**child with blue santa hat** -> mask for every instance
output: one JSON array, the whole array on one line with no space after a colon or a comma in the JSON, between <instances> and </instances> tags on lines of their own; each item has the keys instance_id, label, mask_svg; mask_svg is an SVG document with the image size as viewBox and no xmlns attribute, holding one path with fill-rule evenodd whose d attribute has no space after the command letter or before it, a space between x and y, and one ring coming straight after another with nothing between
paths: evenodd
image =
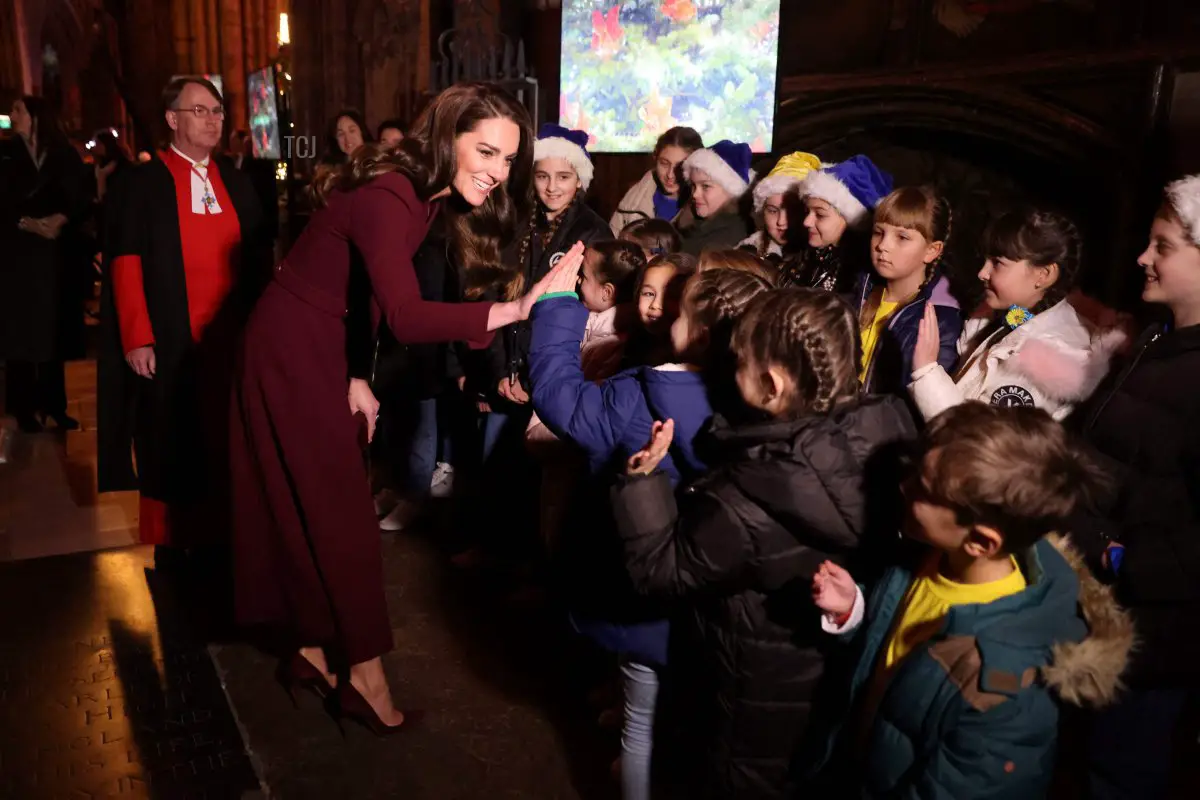
<instances>
[{"instance_id":1,"label":"child with blue santa hat","mask_svg":"<svg viewBox=\"0 0 1200 800\"><path fill-rule=\"evenodd\" d=\"M842 294L850 292L859 274L869 267L869 232L874 209L893 189L893 177L879 168L866 156L861 154L809 174L797 190L804 201L806 215L802 221L807 233L808 250L783 265L780 284L818 288Z\"/></svg>"},{"instance_id":2,"label":"child with blue santa hat","mask_svg":"<svg viewBox=\"0 0 1200 800\"><path fill-rule=\"evenodd\" d=\"M750 168L751 150L748 144L723 140L711 146L693 152L682 164L683 173L691 188L690 203L674 220L682 236L682 252L697 256L706 249L733 249L755 229L753 223L741 208L741 199L755 178L755 172Z\"/></svg>"}]
</instances>

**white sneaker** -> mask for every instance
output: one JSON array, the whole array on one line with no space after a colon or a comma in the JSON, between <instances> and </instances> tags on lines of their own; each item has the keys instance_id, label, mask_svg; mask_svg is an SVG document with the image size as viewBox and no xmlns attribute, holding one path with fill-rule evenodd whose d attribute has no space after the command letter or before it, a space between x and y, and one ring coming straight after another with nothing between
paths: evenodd
<instances>
[{"instance_id":1,"label":"white sneaker","mask_svg":"<svg viewBox=\"0 0 1200 800\"><path fill-rule=\"evenodd\" d=\"M374 497L374 505L376 516L381 517L390 513L396 506L399 501L399 497L390 489L381 489Z\"/></svg>"},{"instance_id":2,"label":"white sneaker","mask_svg":"<svg viewBox=\"0 0 1200 800\"><path fill-rule=\"evenodd\" d=\"M445 498L450 496L453 490L454 476L454 469L450 464L443 462L438 462L433 473L430 488L430 495L435 498Z\"/></svg>"},{"instance_id":3,"label":"white sneaker","mask_svg":"<svg viewBox=\"0 0 1200 800\"><path fill-rule=\"evenodd\" d=\"M407 499L400 499L395 506L379 523L380 529L384 531L401 531L411 524L419 515L421 508L419 504Z\"/></svg>"}]
</instances>

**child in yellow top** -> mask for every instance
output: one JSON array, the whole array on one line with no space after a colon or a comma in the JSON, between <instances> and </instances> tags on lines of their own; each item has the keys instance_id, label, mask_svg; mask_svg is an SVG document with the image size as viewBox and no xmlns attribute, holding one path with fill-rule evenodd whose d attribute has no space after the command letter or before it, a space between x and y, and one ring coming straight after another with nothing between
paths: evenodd
<instances>
[{"instance_id":1,"label":"child in yellow top","mask_svg":"<svg viewBox=\"0 0 1200 800\"><path fill-rule=\"evenodd\" d=\"M869 604L846 570L827 561L814 578L813 595L827 632L853 633L861 651L850 679L846 713L830 715L848 722L838 753L858 761L848 779L862 784L847 794L864 797L984 797L1011 800L1045 796L1053 769L1058 717L1056 698L1090 706L1112 701L1133 640L1131 622L1066 545L1044 537L1065 527L1082 498L1098 496L1104 477L1045 412L1030 407L995 407L973 402L955 407L930 421L918 472L903 485L908 507L905 535L926 547L886 571L872 591ZM831 732L820 767L832 771L830 756L842 730Z\"/></svg>"},{"instance_id":2,"label":"child in yellow top","mask_svg":"<svg viewBox=\"0 0 1200 800\"><path fill-rule=\"evenodd\" d=\"M858 314L862 351L860 381L870 394L905 394L924 310L929 304L936 313L940 344L938 361L952 367L957 357L956 345L963 325L961 312L939 267L950 233L953 218L947 201L929 186L910 186L897 189L884 198L877 207L872 224L870 251L873 269L861 277L852 297Z\"/></svg>"}]
</instances>

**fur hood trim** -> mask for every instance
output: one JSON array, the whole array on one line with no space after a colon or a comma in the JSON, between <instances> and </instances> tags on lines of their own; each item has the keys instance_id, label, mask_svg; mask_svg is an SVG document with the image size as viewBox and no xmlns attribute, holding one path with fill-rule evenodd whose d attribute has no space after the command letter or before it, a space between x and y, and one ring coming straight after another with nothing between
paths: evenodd
<instances>
[{"instance_id":1,"label":"fur hood trim","mask_svg":"<svg viewBox=\"0 0 1200 800\"><path fill-rule=\"evenodd\" d=\"M1027 340L1013 355L1009 363L1016 372L1030 379L1047 397L1063 402L1076 403L1090 397L1108 372L1113 356L1125 346L1129 337L1123 329L1115 328L1094 334L1087 349L1073 348L1069 349L1051 339L1033 338Z\"/></svg>"},{"instance_id":2,"label":"fur hood trim","mask_svg":"<svg viewBox=\"0 0 1200 800\"><path fill-rule=\"evenodd\" d=\"M1042 677L1046 685L1064 701L1080 707L1098 707L1112 703L1123 686L1121 678L1128 664L1130 653L1136 645L1133 621L1129 614L1115 600L1112 587L1104 585L1093 576L1082 556L1064 536L1052 535L1047 539L1062 555L1075 572L1079 582L1079 609L1089 629L1088 637L1079 642L1064 642L1053 645L1051 663L1042 668Z\"/></svg>"}]
</instances>

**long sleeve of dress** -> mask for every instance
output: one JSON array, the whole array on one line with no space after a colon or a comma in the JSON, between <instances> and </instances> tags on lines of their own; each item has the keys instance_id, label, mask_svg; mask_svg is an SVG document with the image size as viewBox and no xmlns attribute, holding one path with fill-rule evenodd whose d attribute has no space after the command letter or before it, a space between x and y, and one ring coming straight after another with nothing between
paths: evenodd
<instances>
[{"instance_id":1,"label":"long sleeve of dress","mask_svg":"<svg viewBox=\"0 0 1200 800\"><path fill-rule=\"evenodd\" d=\"M466 340L472 347L485 347L492 339L487 327L491 304L475 303L439 303L423 301L411 259L427 233L426 206L418 200L408 178L395 173L382 176L355 191L348 236L362 255L371 282L373 297L399 343L432 343Z\"/></svg>"}]
</instances>

